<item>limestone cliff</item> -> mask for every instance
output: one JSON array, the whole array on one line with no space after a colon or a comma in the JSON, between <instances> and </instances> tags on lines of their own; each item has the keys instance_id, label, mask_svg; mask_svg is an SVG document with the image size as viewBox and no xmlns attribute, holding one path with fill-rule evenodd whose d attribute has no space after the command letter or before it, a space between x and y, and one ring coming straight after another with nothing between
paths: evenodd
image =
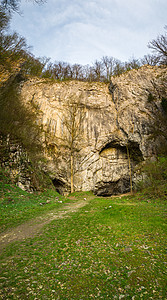
<instances>
[{"instance_id":1,"label":"limestone cliff","mask_svg":"<svg viewBox=\"0 0 167 300\"><path fill-rule=\"evenodd\" d=\"M109 195L129 191L130 186L129 181L129 164L127 154L127 149L129 150L131 158L131 168L133 169L137 163L155 154L156 148L161 139L152 139L152 129L156 120L157 113L162 113L161 108L161 101L162 97L166 97L166 69L162 67L156 67L144 66L138 70L132 70L118 77L112 78L110 85L102 83L92 83L75 81L57 82L35 79L29 80L22 85L21 90L22 97L26 104L31 105L32 109L37 112L37 122L41 127L42 131L41 138L41 143L43 143L44 153L46 160L42 167L50 176L57 189L61 193L69 192L70 188L70 149L69 144L72 138L69 128L69 124L71 116L71 108L77 105L75 112L76 118L74 124L76 137L75 144L73 148L74 172L74 186L76 191L85 190L92 190L99 195ZM80 128L78 128L78 123L80 119ZM80 117L82 113L83 118ZM164 138L163 143L166 142ZM135 180L135 174L133 180Z\"/></svg>"}]
</instances>

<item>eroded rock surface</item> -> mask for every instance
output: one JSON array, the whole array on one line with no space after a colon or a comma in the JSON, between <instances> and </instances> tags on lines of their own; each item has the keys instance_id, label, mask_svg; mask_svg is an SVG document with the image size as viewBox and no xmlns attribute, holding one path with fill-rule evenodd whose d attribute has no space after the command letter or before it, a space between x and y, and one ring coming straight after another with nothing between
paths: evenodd
<instances>
[{"instance_id":1,"label":"eroded rock surface","mask_svg":"<svg viewBox=\"0 0 167 300\"><path fill-rule=\"evenodd\" d=\"M74 162L74 185L76 191L86 190L92 190L99 195L107 195L128 192L130 188L129 179L129 163L127 155L127 144L131 157L131 168L133 169L138 162L154 155L160 139L152 140L152 129L156 119L157 113L161 113L161 98L167 95L164 87L166 78L166 68L144 66L138 70L133 70L119 77L112 78L112 89L109 89L109 84L99 83L91 83L75 81L59 82L54 82L36 79L28 80L22 87L22 96L24 101L30 105L37 113L37 123L42 126L42 130L41 141L43 144L46 161L42 166L45 171L50 175L57 190L61 193L69 192L70 186L70 156L68 144L70 140L67 123L70 114L68 109L69 103L79 103L79 111L83 113L82 122L75 145L75 150L73 154ZM154 100L149 102L149 94Z\"/></svg>"}]
</instances>

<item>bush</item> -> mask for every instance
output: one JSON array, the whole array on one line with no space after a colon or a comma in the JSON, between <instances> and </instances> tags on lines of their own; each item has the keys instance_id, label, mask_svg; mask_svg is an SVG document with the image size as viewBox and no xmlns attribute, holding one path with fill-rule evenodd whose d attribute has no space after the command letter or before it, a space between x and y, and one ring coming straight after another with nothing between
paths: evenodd
<instances>
[{"instance_id":1,"label":"bush","mask_svg":"<svg viewBox=\"0 0 167 300\"><path fill-rule=\"evenodd\" d=\"M161 197L163 198L167 196L167 156L159 156L156 161L147 161L142 167L140 171L143 176L141 177L145 178L137 184L137 190L138 190L142 191L151 196Z\"/></svg>"}]
</instances>

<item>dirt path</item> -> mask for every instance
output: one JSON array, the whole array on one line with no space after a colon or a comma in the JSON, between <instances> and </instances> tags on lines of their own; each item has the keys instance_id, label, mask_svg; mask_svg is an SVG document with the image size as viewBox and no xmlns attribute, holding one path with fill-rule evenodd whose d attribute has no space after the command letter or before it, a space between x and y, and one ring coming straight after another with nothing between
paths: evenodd
<instances>
[{"instance_id":1,"label":"dirt path","mask_svg":"<svg viewBox=\"0 0 167 300\"><path fill-rule=\"evenodd\" d=\"M6 231L0 234L0 252L9 244L15 241L19 241L23 240L27 238L34 237L41 230L43 226L49 223L53 220L62 218L67 217L69 213L77 211L88 203L88 201L81 200L74 203L69 204L65 204L62 209L63 210L54 210L46 214L29 221L14 228L9 229Z\"/></svg>"},{"instance_id":2,"label":"dirt path","mask_svg":"<svg viewBox=\"0 0 167 300\"><path fill-rule=\"evenodd\" d=\"M5 247L12 242L24 240L24 239L33 237L39 233L43 226L49 223L53 220L62 218L67 217L69 213L78 211L81 208L85 206L88 202L96 197L96 196L93 195L86 198L86 202L85 200L78 200L77 202L65 204L60 210L56 209L46 214L29 221L18 226L14 228L10 228L4 232L0 234L0 252L2 252ZM129 194L128 192L127 194L123 194L109 197L109 199L114 198L120 198L124 196L128 196ZM74 200L75 198L76 197L72 197L68 199Z\"/></svg>"}]
</instances>

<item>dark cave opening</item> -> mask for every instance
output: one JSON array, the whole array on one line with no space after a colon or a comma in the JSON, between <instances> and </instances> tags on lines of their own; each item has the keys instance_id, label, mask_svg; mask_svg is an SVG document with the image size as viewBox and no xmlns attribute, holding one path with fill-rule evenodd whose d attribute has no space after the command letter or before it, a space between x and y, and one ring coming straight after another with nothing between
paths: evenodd
<instances>
[{"instance_id":1,"label":"dark cave opening","mask_svg":"<svg viewBox=\"0 0 167 300\"><path fill-rule=\"evenodd\" d=\"M65 187L65 183L61 180L56 178L52 180L54 186L56 190L59 194L63 194Z\"/></svg>"},{"instance_id":2,"label":"dark cave opening","mask_svg":"<svg viewBox=\"0 0 167 300\"><path fill-rule=\"evenodd\" d=\"M113 182L112 181L106 182L101 183L101 185L95 187L94 192L97 196L110 197L108 196L123 194L130 192L129 176L126 177L122 178L117 181Z\"/></svg>"}]
</instances>

